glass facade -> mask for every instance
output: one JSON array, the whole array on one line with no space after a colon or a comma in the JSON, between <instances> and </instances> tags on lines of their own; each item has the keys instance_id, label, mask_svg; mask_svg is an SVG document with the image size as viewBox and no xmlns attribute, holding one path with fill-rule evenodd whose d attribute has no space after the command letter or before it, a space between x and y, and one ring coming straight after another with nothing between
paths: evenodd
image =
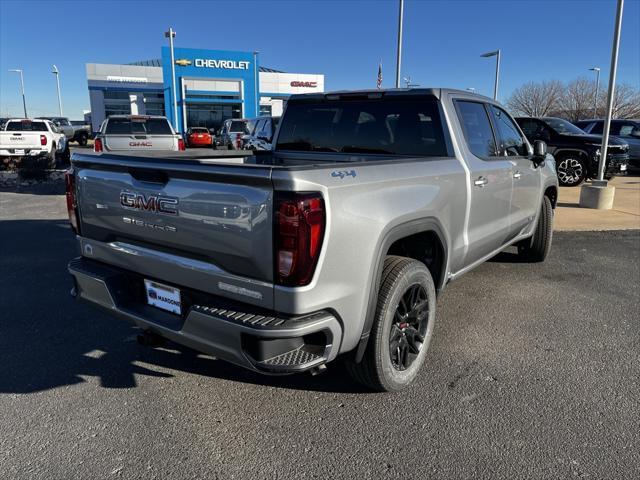
<instances>
[{"instance_id":1,"label":"glass facade","mask_svg":"<svg viewBox=\"0 0 640 480\"><path fill-rule=\"evenodd\" d=\"M187 103L186 107L187 115L187 127L205 127L209 129L217 129L221 127L223 121L229 118L242 118L242 107L241 103L199 103Z\"/></svg>"},{"instance_id":2,"label":"glass facade","mask_svg":"<svg viewBox=\"0 0 640 480\"><path fill-rule=\"evenodd\" d=\"M131 114L131 103L129 95L129 92L123 91L106 90L104 94L105 117L112 115L127 115Z\"/></svg>"},{"instance_id":3,"label":"glass facade","mask_svg":"<svg viewBox=\"0 0 640 480\"><path fill-rule=\"evenodd\" d=\"M162 93L149 93L145 92L144 94L145 111L147 115L154 115L163 116L165 115L164 96Z\"/></svg>"}]
</instances>

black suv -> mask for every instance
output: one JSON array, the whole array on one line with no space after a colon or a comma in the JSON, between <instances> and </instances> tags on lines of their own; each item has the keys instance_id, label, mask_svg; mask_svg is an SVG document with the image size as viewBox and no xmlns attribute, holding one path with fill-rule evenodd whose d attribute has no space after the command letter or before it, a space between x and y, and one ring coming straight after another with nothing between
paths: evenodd
<instances>
[{"instance_id":1,"label":"black suv","mask_svg":"<svg viewBox=\"0 0 640 480\"><path fill-rule=\"evenodd\" d=\"M555 157L557 174L560 185L567 186L576 186L582 183L586 178L596 178L598 173L598 165L602 139L601 135L590 135L566 120L553 117L536 118L528 117L519 117L515 119L531 143L538 139L547 143L548 151ZM610 138L605 173L605 177L609 179L615 175L626 175L629 156L628 152L629 148L628 144L616 138Z\"/></svg>"},{"instance_id":2,"label":"black suv","mask_svg":"<svg viewBox=\"0 0 640 480\"><path fill-rule=\"evenodd\" d=\"M637 168L640 168L640 120L626 119L615 119L611 120L610 135L615 136L629 145L629 163ZM604 119L593 119L591 120L584 120L573 123L586 132L592 134L603 134Z\"/></svg>"}]
</instances>

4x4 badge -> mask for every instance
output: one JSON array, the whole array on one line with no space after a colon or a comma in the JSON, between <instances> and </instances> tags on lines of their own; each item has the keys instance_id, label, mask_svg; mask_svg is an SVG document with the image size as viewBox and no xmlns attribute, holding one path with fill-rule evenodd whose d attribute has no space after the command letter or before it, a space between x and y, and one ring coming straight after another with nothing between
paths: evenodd
<instances>
[{"instance_id":1,"label":"4x4 badge","mask_svg":"<svg viewBox=\"0 0 640 480\"><path fill-rule=\"evenodd\" d=\"M336 171L338 170L331 172L331 176L334 177L342 179L346 177L347 176L356 177L356 172L355 170L351 170L347 171L348 170L340 171Z\"/></svg>"}]
</instances>

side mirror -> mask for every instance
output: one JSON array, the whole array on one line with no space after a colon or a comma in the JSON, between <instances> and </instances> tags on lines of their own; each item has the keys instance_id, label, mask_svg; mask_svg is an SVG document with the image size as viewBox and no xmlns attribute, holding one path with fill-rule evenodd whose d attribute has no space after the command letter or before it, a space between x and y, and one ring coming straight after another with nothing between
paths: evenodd
<instances>
[{"instance_id":1,"label":"side mirror","mask_svg":"<svg viewBox=\"0 0 640 480\"><path fill-rule=\"evenodd\" d=\"M533 161L538 165L542 164L545 160L547 153L547 146L545 142L541 140L535 140L533 147Z\"/></svg>"}]
</instances>

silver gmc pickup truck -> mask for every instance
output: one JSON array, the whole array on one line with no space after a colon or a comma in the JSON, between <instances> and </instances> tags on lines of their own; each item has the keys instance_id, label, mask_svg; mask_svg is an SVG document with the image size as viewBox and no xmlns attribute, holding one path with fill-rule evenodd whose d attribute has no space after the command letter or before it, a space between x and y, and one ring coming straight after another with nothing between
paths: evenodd
<instances>
[{"instance_id":1,"label":"silver gmc pickup truck","mask_svg":"<svg viewBox=\"0 0 640 480\"><path fill-rule=\"evenodd\" d=\"M554 161L540 140L531 146L516 123L499 104L483 96L450 89L399 89L295 95L288 102L273 142L273 150L246 157L215 157L176 151L162 156L74 155L67 177L67 206L81 255L68 264L74 283L72 294L142 328L141 342L153 345L165 338L266 375L320 370L339 357L354 379L380 392L400 390L413 382L423 362L434 330L437 294L450 282L509 246L516 246L523 261L543 262L551 248L553 215L558 189Z\"/></svg>"}]
</instances>

